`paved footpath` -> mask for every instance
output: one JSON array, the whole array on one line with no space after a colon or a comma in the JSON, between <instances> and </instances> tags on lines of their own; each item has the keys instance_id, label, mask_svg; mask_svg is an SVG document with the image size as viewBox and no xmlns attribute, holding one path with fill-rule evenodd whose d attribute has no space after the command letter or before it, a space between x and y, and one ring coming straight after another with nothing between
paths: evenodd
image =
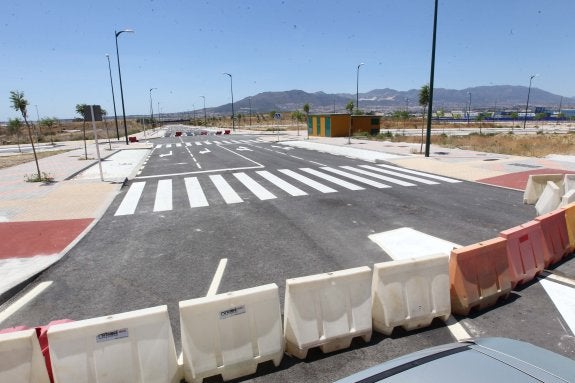
<instances>
[{"instance_id":1,"label":"paved footpath","mask_svg":"<svg viewBox=\"0 0 575 383\"><path fill-rule=\"evenodd\" d=\"M100 143L104 181L100 181L100 174L96 159L96 149L93 143L88 145L88 160L83 159L85 154L82 142L61 143L60 149L69 149L70 151L40 160L40 170L54 177L54 182L47 184L25 182L25 176L36 172L36 165L32 162L0 170L0 269L0 303L12 296L24 283L61 258L85 235L103 214L118 192L124 179L133 177L148 154L152 144L143 142L127 145L122 142L115 142L109 147L108 143ZM530 173L575 173L575 156L552 156L542 159L483 153L456 149L448 149L432 146L429 159L417 154L420 145L353 139L349 145L347 138L308 138L303 129L298 136L295 131L283 132L279 137L282 143L336 154L353 156L375 162L389 162L408 168L465 180L518 189L523 189ZM277 135L247 130L237 130L234 134L253 134L272 142L278 140ZM164 130L160 129L154 132L148 132L148 138L162 137ZM143 134L138 134L139 140L143 139Z\"/></svg>"}]
</instances>

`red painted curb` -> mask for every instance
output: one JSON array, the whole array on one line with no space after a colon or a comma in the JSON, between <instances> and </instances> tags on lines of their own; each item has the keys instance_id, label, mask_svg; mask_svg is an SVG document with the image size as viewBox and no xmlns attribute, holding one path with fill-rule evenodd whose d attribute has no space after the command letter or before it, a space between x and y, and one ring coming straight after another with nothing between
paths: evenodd
<instances>
[{"instance_id":1,"label":"red painted curb","mask_svg":"<svg viewBox=\"0 0 575 383\"><path fill-rule=\"evenodd\" d=\"M24 258L39 255L51 255L60 253L64 249L93 222L93 218L87 218L84 219L22 222L14 222L0 223L0 259L13 258Z\"/></svg>"},{"instance_id":2,"label":"red painted curb","mask_svg":"<svg viewBox=\"0 0 575 383\"><path fill-rule=\"evenodd\" d=\"M575 172L563 170L545 168L543 169L535 169L527 171L521 172L512 173L500 176L499 176L477 180L477 182L488 184L496 186L500 186L514 189L525 190L529 176L533 174L575 174Z\"/></svg>"}]
</instances>

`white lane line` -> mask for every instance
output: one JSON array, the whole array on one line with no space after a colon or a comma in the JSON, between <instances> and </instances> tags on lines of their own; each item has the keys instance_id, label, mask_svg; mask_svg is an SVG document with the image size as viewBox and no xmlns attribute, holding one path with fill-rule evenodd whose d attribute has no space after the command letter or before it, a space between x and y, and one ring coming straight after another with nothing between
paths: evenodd
<instances>
[{"instance_id":1,"label":"white lane line","mask_svg":"<svg viewBox=\"0 0 575 383\"><path fill-rule=\"evenodd\" d=\"M348 189L356 191L359 190L366 190L362 187L346 181L318 171L314 169L308 168L299 168L301 170L318 177L331 182Z\"/></svg>"},{"instance_id":2,"label":"white lane line","mask_svg":"<svg viewBox=\"0 0 575 383\"><path fill-rule=\"evenodd\" d=\"M224 143L222 144L229 144L232 142L226 141L225 140L220 142Z\"/></svg>"},{"instance_id":3,"label":"white lane line","mask_svg":"<svg viewBox=\"0 0 575 383\"><path fill-rule=\"evenodd\" d=\"M400 180L375 173L360 169L355 168L351 166L341 166L341 168L355 172L385 181L391 183L397 184L397 185L409 187L410 186L415 186L415 184Z\"/></svg>"},{"instance_id":4,"label":"white lane line","mask_svg":"<svg viewBox=\"0 0 575 383\"><path fill-rule=\"evenodd\" d=\"M0 324L4 321L19 310L30 302L39 295L51 285L54 281L46 281L40 283L0 313Z\"/></svg>"},{"instance_id":5,"label":"white lane line","mask_svg":"<svg viewBox=\"0 0 575 383\"><path fill-rule=\"evenodd\" d=\"M176 143L176 145L175 143L176 147L182 147L182 143Z\"/></svg>"},{"instance_id":6,"label":"white lane line","mask_svg":"<svg viewBox=\"0 0 575 383\"><path fill-rule=\"evenodd\" d=\"M399 167L382 164L378 164L379 167L381 167L395 170L406 173L413 174L429 178L435 179L443 181L450 183L461 183L462 181L450 178L421 172Z\"/></svg>"},{"instance_id":7,"label":"white lane line","mask_svg":"<svg viewBox=\"0 0 575 383\"><path fill-rule=\"evenodd\" d=\"M330 167L323 167L320 169L327 171L346 177L359 182L367 184L374 187L382 189L385 188L390 188L390 186L385 184L362 177Z\"/></svg>"},{"instance_id":8,"label":"white lane line","mask_svg":"<svg viewBox=\"0 0 575 383\"><path fill-rule=\"evenodd\" d=\"M166 147L167 149L172 147L172 144L166 144Z\"/></svg>"},{"instance_id":9,"label":"white lane line","mask_svg":"<svg viewBox=\"0 0 575 383\"><path fill-rule=\"evenodd\" d=\"M217 268L213 278L206 296L212 296L217 294L217 291L221 282L227 263L228 259L224 258L220 260Z\"/></svg>"},{"instance_id":10,"label":"white lane line","mask_svg":"<svg viewBox=\"0 0 575 383\"><path fill-rule=\"evenodd\" d=\"M145 185L147 183L144 181L142 182L136 182L132 184L114 215L116 216L125 215L129 215L134 214Z\"/></svg>"},{"instance_id":11,"label":"white lane line","mask_svg":"<svg viewBox=\"0 0 575 383\"><path fill-rule=\"evenodd\" d=\"M158 145L157 146L156 144L155 149L159 149L163 147L163 145L161 144Z\"/></svg>"},{"instance_id":12,"label":"white lane line","mask_svg":"<svg viewBox=\"0 0 575 383\"><path fill-rule=\"evenodd\" d=\"M212 145L212 142L208 141L204 141L205 144L208 145Z\"/></svg>"},{"instance_id":13,"label":"white lane line","mask_svg":"<svg viewBox=\"0 0 575 383\"><path fill-rule=\"evenodd\" d=\"M220 141L215 141L215 144L218 145L222 145L222 142Z\"/></svg>"},{"instance_id":14,"label":"white lane line","mask_svg":"<svg viewBox=\"0 0 575 383\"><path fill-rule=\"evenodd\" d=\"M186 189L190 205L191 208L209 206L209 204L205 195L197 178L195 177L189 177L184 179Z\"/></svg>"},{"instance_id":15,"label":"white lane line","mask_svg":"<svg viewBox=\"0 0 575 383\"><path fill-rule=\"evenodd\" d=\"M570 329L573 334L575 334L575 286L572 280L557 275L549 274L542 278L540 278L540 283L563 318L564 321Z\"/></svg>"},{"instance_id":16,"label":"white lane line","mask_svg":"<svg viewBox=\"0 0 575 383\"><path fill-rule=\"evenodd\" d=\"M248 144L251 143L250 140L238 140L239 142Z\"/></svg>"},{"instance_id":17,"label":"white lane line","mask_svg":"<svg viewBox=\"0 0 575 383\"><path fill-rule=\"evenodd\" d=\"M446 322L448 328L457 341L460 341L471 338L471 336L459 322L452 316L450 316Z\"/></svg>"},{"instance_id":18,"label":"white lane line","mask_svg":"<svg viewBox=\"0 0 575 383\"><path fill-rule=\"evenodd\" d=\"M242 142L235 140L230 140L232 144L233 143L238 144Z\"/></svg>"},{"instance_id":19,"label":"white lane line","mask_svg":"<svg viewBox=\"0 0 575 383\"><path fill-rule=\"evenodd\" d=\"M186 144L185 144L187 147L192 146L192 143L190 142L186 142Z\"/></svg>"},{"instance_id":20,"label":"white lane line","mask_svg":"<svg viewBox=\"0 0 575 383\"><path fill-rule=\"evenodd\" d=\"M233 189L225 180L221 175L210 175L210 178L220 194L226 203L230 204L239 203L243 202L243 200Z\"/></svg>"},{"instance_id":21,"label":"white lane line","mask_svg":"<svg viewBox=\"0 0 575 383\"><path fill-rule=\"evenodd\" d=\"M172 210L172 179L162 180L158 182L155 200L153 211L155 212L160 211L165 211Z\"/></svg>"},{"instance_id":22,"label":"white lane line","mask_svg":"<svg viewBox=\"0 0 575 383\"><path fill-rule=\"evenodd\" d=\"M303 175L301 175L291 170L287 169L279 169L278 171L284 174L317 190L323 193L333 193L338 191L334 189L322 184Z\"/></svg>"},{"instance_id":23,"label":"white lane line","mask_svg":"<svg viewBox=\"0 0 575 383\"><path fill-rule=\"evenodd\" d=\"M275 185L289 194L293 196L300 196L307 195L306 192L292 185L280 178L272 174L267 171L256 171L256 173Z\"/></svg>"},{"instance_id":24,"label":"white lane line","mask_svg":"<svg viewBox=\"0 0 575 383\"><path fill-rule=\"evenodd\" d=\"M255 195L261 200L266 200L278 198L253 179L246 174L242 172L239 173L234 173L234 176Z\"/></svg>"},{"instance_id":25,"label":"white lane line","mask_svg":"<svg viewBox=\"0 0 575 383\"><path fill-rule=\"evenodd\" d=\"M424 184L431 185L440 184L437 182L433 181L426 179L425 179L418 177L412 176L398 172L384 169L368 165L360 165L361 167L379 172L385 174L387 174L406 179L419 182Z\"/></svg>"},{"instance_id":26,"label":"white lane line","mask_svg":"<svg viewBox=\"0 0 575 383\"><path fill-rule=\"evenodd\" d=\"M197 141L196 140L195 145L200 146L204 145L200 142L198 141Z\"/></svg>"}]
</instances>

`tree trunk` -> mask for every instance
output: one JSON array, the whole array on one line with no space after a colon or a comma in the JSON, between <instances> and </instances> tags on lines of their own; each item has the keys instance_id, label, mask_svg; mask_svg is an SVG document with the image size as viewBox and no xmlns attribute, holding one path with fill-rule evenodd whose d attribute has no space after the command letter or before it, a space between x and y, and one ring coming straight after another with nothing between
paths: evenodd
<instances>
[{"instance_id":1,"label":"tree trunk","mask_svg":"<svg viewBox=\"0 0 575 383\"><path fill-rule=\"evenodd\" d=\"M424 131L425 123L426 107L424 107L424 109L422 119L421 139L420 148L420 153L424 152L423 151L423 143Z\"/></svg>"},{"instance_id":2,"label":"tree trunk","mask_svg":"<svg viewBox=\"0 0 575 383\"><path fill-rule=\"evenodd\" d=\"M29 137L33 151L34 156L37 169L38 179L39 180L43 179L42 178L39 166L37 155L36 153L32 135L31 129L29 124L25 115L23 113L23 117L28 131Z\"/></svg>"}]
</instances>

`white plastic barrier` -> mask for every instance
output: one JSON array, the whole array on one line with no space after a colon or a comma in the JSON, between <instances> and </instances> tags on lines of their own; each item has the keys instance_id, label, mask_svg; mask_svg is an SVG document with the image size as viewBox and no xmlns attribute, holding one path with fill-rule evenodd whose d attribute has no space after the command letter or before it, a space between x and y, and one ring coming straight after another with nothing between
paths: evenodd
<instances>
[{"instance_id":1,"label":"white plastic barrier","mask_svg":"<svg viewBox=\"0 0 575 383\"><path fill-rule=\"evenodd\" d=\"M368 266L351 269L291 279L286 280L286 286L284 308L284 335L287 353L301 359L305 358L309 349L319 346L324 353L330 352L349 347L353 338L361 336L367 342L371 337L372 330L371 307L371 270Z\"/></svg>"},{"instance_id":2,"label":"white plastic barrier","mask_svg":"<svg viewBox=\"0 0 575 383\"><path fill-rule=\"evenodd\" d=\"M30 329L10 333L0 334L0 382L13 383L50 383L44 358L41 351L35 329Z\"/></svg>"},{"instance_id":3,"label":"white plastic barrier","mask_svg":"<svg viewBox=\"0 0 575 383\"><path fill-rule=\"evenodd\" d=\"M449 270L449 254L438 254L420 258L415 258L411 260L402 260L379 263L374 265L372 289L373 302L372 306L373 326L375 330L389 336L395 327L400 326L409 331L418 328L428 326L434 318L441 317L444 321L449 318L451 310Z\"/></svg>"},{"instance_id":4,"label":"white plastic barrier","mask_svg":"<svg viewBox=\"0 0 575 383\"><path fill-rule=\"evenodd\" d=\"M151 308L103 317L56 325L49 328L48 339L54 379L59 383L83 383L102 382L111 383L136 382L179 383L182 377L181 370L178 366L173 336L168 315L167 306L160 306Z\"/></svg>"},{"instance_id":5,"label":"white plastic barrier","mask_svg":"<svg viewBox=\"0 0 575 383\"><path fill-rule=\"evenodd\" d=\"M543 215L548 213L556 209L560 205L563 193L560 187L552 181L548 181L546 186L535 205L537 215Z\"/></svg>"},{"instance_id":6,"label":"white plastic barrier","mask_svg":"<svg viewBox=\"0 0 575 383\"><path fill-rule=\"evenodd\" d=\"M559 207L563 207L575 202L575 189L573 189L569 191L563 196L562 196L560 205L559 206Z\"/></svg>"},{"instance_id":7,"label":"white plastic barrier","mask_svg":"<svg viewBox=\"0 0 575 383\"><path fill-rule=\"evenodd\" d=\"M272 360L275 366L279 366L284 354L281 323L281 313L278 289L276 283L263 286L179 302L185 380L190 383L201 382L203 378L221 374L224 381L255 373L259 363Z\"/></svg>"},{"instance_id":8,"label":"white plastic barrier","mask_svg":"<svg viewBox=\"0 0 575 383\"><path fill-rule=\"evenodd\" d=\"M538 200L546 186L548 181L554 182L563 190L564 174L534 174L529 176L526 188L524 192L523 202L526 204L535 204Z\"/></svg>"},{"instance_id":9,"label":"white plastic barrier","mask_svg":"<svg viewBox=\"0 0 575 383\"><path fill-rule=\"evenodd\" d=\"M573 190L575 190L575 174L565 174L564 179L564 190L565 194Z\"/></svg>"}]
</instances>

